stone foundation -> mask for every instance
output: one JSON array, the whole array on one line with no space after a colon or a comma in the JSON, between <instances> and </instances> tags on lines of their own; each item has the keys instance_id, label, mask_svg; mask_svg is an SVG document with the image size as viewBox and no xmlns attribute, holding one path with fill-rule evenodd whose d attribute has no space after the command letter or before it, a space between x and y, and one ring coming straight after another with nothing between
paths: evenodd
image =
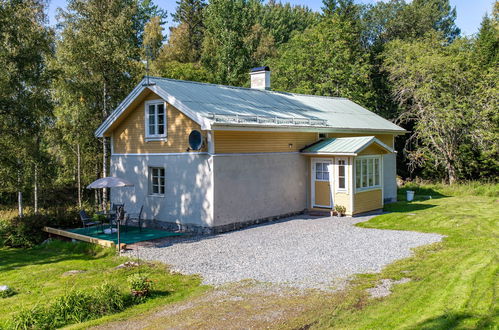
<instances>
[{"instance_id":1,"label":"stone foundation","mask_svg":"<svg viewBox=\"0 0 499 330\"><path fill-rule=\"evenodd\" d=\"M213 235L231 231L238 230L254 225L278 220L297 215L302 214L306 211L304 209L303 211L295 212L253 220L228 224L212 227L205 227L189 224L183 224L164 221L156 220L143 220L143 226L145 227L164 230L168 231L190 233L197 235Z\"/></svg>"}]
</instances>

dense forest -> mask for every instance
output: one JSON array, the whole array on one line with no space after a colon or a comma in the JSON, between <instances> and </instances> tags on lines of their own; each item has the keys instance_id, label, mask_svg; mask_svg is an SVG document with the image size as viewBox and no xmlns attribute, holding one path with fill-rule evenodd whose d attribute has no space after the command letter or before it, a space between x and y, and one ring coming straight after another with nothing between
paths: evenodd
<instances>
[{"instance_id":1,"label":"dense forest","mask_svg":"<svg viewBox=\"0 0 499 330\"><path fill-rule=\"evenodd\" d=\"M273 89L301 93L347 97L411 131L406 136L397 138L399 174L402 178L419 178L452 183L461 180L496 180L499 173L499 96L497 84L499 80L499 2L495 2L488 15L483 18L479 32L472 36L463 36L455 23L456 11L447 0L391 0L363 6L352 0L324 0L321 12L272 0L178 0L175 13L167 13L151 0L68 0L66 9L59 9L56 26L49 26L47 18L47 2L43 0L0 0L0 204L14 204L20 197L36 211L50 203L79 205L106 197L84 188L88 183L108 173L109 141L95 138L94 131L146 73L157 76L238 86L249 86L248 70L255 66L269 65L272 69Z\"/></svg>"}]
</instances>

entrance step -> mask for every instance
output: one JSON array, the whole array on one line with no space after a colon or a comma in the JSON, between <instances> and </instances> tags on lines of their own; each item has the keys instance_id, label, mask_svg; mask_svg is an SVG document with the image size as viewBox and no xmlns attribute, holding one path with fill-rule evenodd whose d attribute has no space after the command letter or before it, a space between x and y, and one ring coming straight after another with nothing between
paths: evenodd
<instances>
[{"instance_id":1,"label":"entrance step","mask_svg":"<svg viewBox=\"0 0 499 330\"><path fill-rule=\"evenodd\" d=\"M322 211L316 210L311 210L306 213L311 216L324 217L328 217L332 216L331 211L325 211L327 210Z\"/></svg>"}]
</instances>

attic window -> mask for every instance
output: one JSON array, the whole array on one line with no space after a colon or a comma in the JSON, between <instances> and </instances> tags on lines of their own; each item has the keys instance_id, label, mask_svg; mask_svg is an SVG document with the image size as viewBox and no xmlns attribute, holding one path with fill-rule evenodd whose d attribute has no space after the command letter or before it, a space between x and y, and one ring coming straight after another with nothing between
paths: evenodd
<instances>
[{"instance_id":1,"label":"attic window","mask_svg":"<svg viewBox=\"0 0 499 330\"><path fill-rule=\"evenodd\" d=\"M146 133L145 135L147 140L164 140L166 137L166 114L165 103L161 100L156 101L152 101L146 102L145 107L145 125Z\"/></svg>"},{"instance_id":2,"label":"attic window","mask_svg":"<svg viewBox=\"0 0 499 330\"><path fill-rule=\"evenodd\" d=\"M327 133L318 133L318 138L321 139L326 139L327 137Z\"/></svg>"}]
</instances>

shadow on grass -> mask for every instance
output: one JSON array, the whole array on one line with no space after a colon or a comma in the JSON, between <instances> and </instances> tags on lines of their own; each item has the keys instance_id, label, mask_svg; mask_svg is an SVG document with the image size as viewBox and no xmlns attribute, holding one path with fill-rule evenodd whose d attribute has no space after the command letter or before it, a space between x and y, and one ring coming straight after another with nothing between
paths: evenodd
<instances>
[{"instance_id":1,"label":"shadow on grass","mask_svg":"<svg viewBox=\"0 0 499 330\"><path fill-rule=\"evenodd\" d=\"M414 328L419 329L445 329L468 328L469 326L469 321L472 321L472 323L476 323L476 328L488 328L493 326L492 318L488 315L477 315L466 313L448 313L442 314L436 317L430 318L421 322L417 324Z\"/></svg>"},{"instance_id":2,"label":"shadow on grass","mask_svg":"<svg viewBox=\"0 0 499 330\"><path fill-rule=\"evenodd\" d=\"M397 196L399 200L406 200L406 193L409 189L410 190L415 192L414 200L418 200L437 199L441 198L450 197L430 188L419 187L415 187L407 186L409 187L405 187L398 189Z\"/></svg>"},{"instance_id":3,"label":"shadow on grass","mask_svg":"<svg viewBox=\"0 0 499 330\"><path fill-rule=\"evenodd\" d=\"M59 246L41 246L28 249L0 249L0 271L8 271L27 266L48 264L61 262L69 260L94 260L100 257L94 254L91 249L81 248L76 247L76 244L68 243L63 243L66 244L75 246L71 248L63 248L62 246L63 242L57 242ZM102 257L106 256L102 253Z\"/></svg>"},{"instance_id":4,"label":"shadow on grass","mask_svg":"<svg viewBox=\"0 0 499 330\"><path fill-rule=\"evenodd\" d=\"M429 209L430 208L436 207L438 205L430 204L422 204L415 202L398 202L390 204L386 204L383 209L384 211L389 212L401 212L403 213L407 212L411 212Z\"/></svg>"}]
</instances>

